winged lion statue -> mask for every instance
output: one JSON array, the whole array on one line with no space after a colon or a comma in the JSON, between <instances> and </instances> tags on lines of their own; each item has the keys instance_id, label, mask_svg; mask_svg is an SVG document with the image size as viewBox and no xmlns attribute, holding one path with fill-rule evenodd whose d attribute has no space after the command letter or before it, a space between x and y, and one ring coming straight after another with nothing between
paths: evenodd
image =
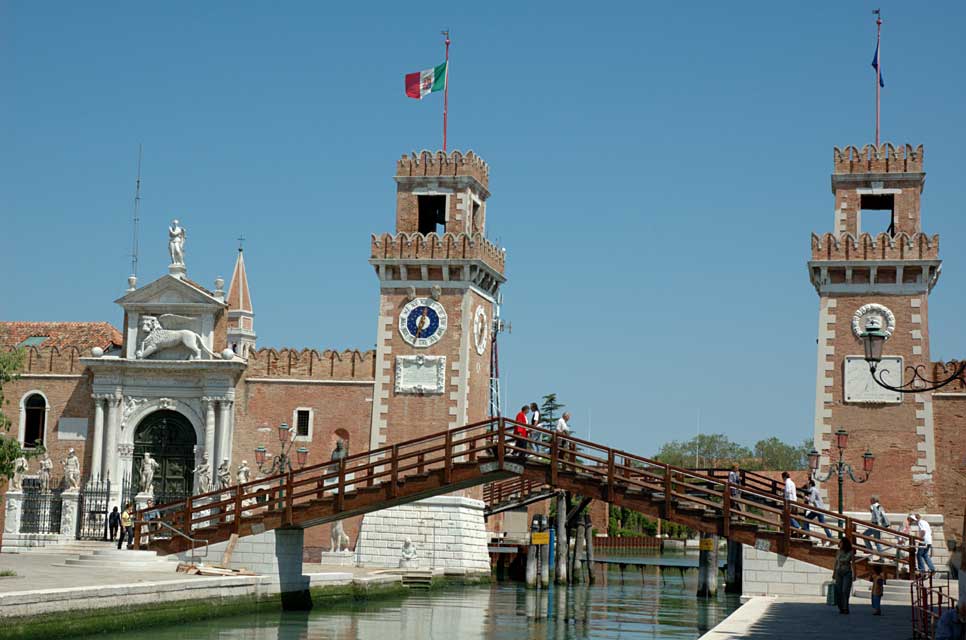
<instances>
[{"instance_id":1,"label":"winged lion statue","mask_svg":"<svg viewBox=\"0 0 966 640\"><path fill-rule=\"evenodd\" d=\"M135 355L137 359L146 359L156 352L179 346L183 346L190 351L189 359L198 360L202 358L202 351L213 359L218 357L204 344L203 340L196 332L184 327L189 326L194 322L192 318L171 314L163 314L159 316L146 315L141 317L141 330L145 334Z\"/></svg>"}]
</instances>

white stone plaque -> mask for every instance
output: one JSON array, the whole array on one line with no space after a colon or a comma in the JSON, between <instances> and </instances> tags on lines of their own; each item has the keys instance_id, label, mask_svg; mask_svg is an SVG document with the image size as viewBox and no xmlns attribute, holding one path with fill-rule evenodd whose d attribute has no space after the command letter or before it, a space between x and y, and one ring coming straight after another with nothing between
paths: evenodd
<instances>
[{"instance_id":1,"label":"white stone plaque","mask_svg":"<svg viewBox=\"0 0 966 640\"><path fill-rule=\"evenodd\" d=\"M852 403L902 403L902 394L885 388L879 385L873 378L868 365L863 356L846 356L844 364L844 394L845 402ZM884 356L878 365L876 376L889 385L898 387L902 385L903 367L903 358L898 356Z\"/></svg>"},{"instance_id":2,"label":"white stone plaque","mask_svg":"<svg viewBox=\"0 0 966 640\"><path fill-rule=\"evenodd\" d=\"M395 371L395 389L396 393L415 394L442 394L445 389L445 378L446 356L433 356L415 355L413 356L397 356Z\"/></svg>"},{"instance_id":3,"label":"white stone plaque","mask_svg":"<svg viewBox=\"0 0 966 640\"><path fill-rule=\"evenodd\" d=\"M67 440L86 441L88 432L88 420L85 418L69 418L61 417L58 422L58 440Z\"/></svg>"}]
</instances>

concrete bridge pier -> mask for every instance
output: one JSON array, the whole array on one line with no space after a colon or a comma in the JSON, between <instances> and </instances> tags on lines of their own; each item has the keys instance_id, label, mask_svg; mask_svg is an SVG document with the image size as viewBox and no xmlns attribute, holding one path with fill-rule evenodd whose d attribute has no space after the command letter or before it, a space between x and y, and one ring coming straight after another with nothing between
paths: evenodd
<instances>
[{"instance_id":1,"label":"concrete bridge pier","mask_svg":"<svg viewBox=\"0 0 966 640\"><path fill-rule=\"evenodd\" d=\"M292 527L277 529L239 538L236 543L231 558L225 567L233 569L247 569L270 579L269 591L277 590L280 595L282 605L284 610L307 610L313 608L309 587L309 579L303 575L303 563L304 529ZM207 556L203 546L195 550L195 561L199 560L205 564L221 564L229 542L221 542L207 546ZM192 562L192 551L177 553L178 558L186 562Z\"/></svg>"}]
</instances>

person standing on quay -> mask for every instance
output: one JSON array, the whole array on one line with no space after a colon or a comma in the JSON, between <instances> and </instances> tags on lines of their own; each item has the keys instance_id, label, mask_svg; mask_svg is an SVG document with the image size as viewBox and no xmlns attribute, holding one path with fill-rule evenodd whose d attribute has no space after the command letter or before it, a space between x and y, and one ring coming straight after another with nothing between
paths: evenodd
<instances>
[{"instance_id":1,"label":"person standing on quay","mask_svg":"<svg viewBox=\"0 0 966 640\"><path fill-rule=\"evenodd\" d=\"M115 506L109 516L109 524L110 540L114 541L117 537L120 524L120 516L117 505Z\"/></svg>"},{"instance_id":2,"label":"person standing on quay","mask_svg":"<svg viewBox=\"0 0 966 640\"><path fill-rule=\"evenodd\" d=\"M936 627L936 631L935 640L966 640L966 600L959 602L957 609L950 609L941 616Z\"/></svg>"},{"instance_id":3,"label":"person standing on quay","mask_svg":"<svg viewBox=\"0 0 966 640\"><path fill-rule=\"evenodd\" d=\"M854 551L851 542L846 538L840 538L838 552L836 556L833 573L836 601L841 614L849 614L849 599L851 592L854 575L853 571Z\"/></svg>"},{"instance_id":4,"label":"person standing on quay","mask_svg":"<svg viewBox=\"0 0 966 640\"><path fill-rule=\"evenodd\" d=\"M120 515L121 532L118 540L118 544L117 548L120 550L125 539L127 539L127 546L130 547L133 543L133 519L131 513L131 506L129 502L124 508Z\"/></svg>"}]
</instances>

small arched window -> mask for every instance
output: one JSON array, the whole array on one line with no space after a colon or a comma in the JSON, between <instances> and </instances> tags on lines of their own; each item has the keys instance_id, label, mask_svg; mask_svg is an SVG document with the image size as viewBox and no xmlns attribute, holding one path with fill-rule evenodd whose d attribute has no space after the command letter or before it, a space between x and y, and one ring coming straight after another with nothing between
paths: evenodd
<instances>
[{"instance_id":1,"label":"small arched window","mask_svg":"<svg viewBox=\"0 0 966 640\"><path fill-rule=\"evenodd\" d=\"M44 444L44 436L46 423L47 409L46 401L42 395L36 393L29 396L24 403L25 418L24 427L24 447L29 448Z\"/></svg>"}]
</instances>

